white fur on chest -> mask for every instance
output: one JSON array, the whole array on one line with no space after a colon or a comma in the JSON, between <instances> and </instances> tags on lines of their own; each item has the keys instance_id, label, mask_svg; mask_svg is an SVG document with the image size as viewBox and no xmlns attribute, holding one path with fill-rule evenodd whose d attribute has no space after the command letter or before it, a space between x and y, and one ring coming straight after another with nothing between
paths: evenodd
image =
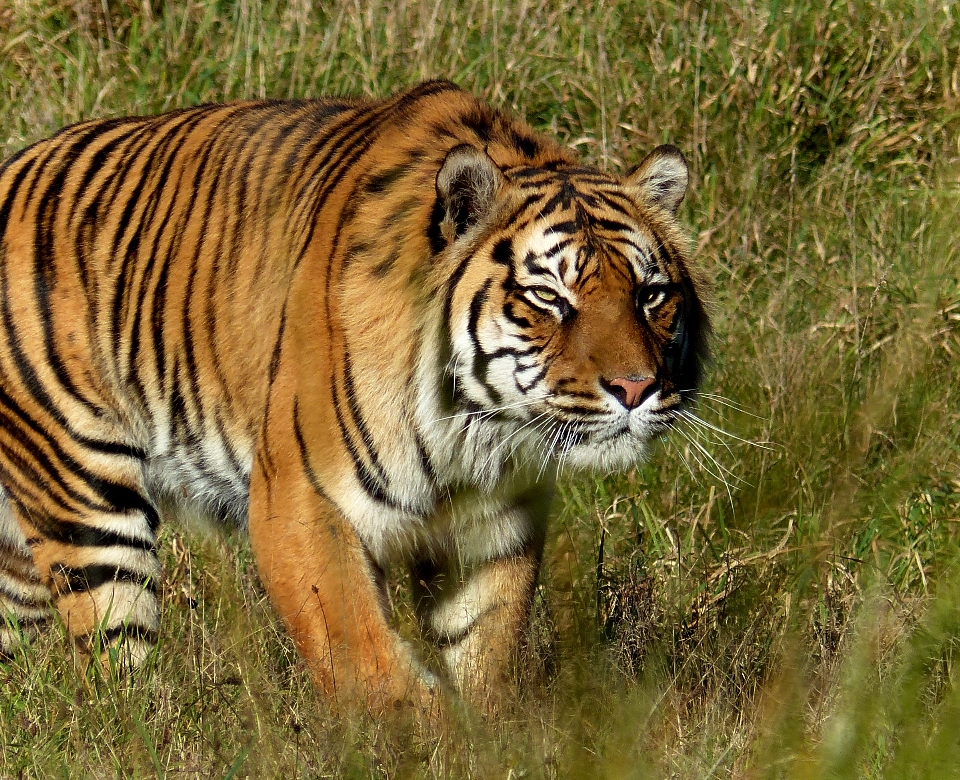
<instances>
[{"instance_id":1,"label":"white fur on chest","mask_svg":"<svg viewBox=\"0 0 960 780\"><path fill-rule=\"evenodd\" d=\"M454 558L466 566L509 555L519 550L531 537L533 520L517 506L517 495L527 484L526 479L509 479L490 490L471 488L441 493L429 513L417 514L384 507L356 485L350 484L342 495L348 505L342 508L374 559L382 566L409 559L415 555L440 558Z\"/></svg>"},{"instance_id":2,"label":"white fur on chest","mask_svg":"<svg viewBox=\"0 0 960 780\"><path fill-rule=\"evenodd\" d=\"M530 482L530 476L523 472L482 488L471 487L438 491L418 468L412 467L396 475L394 483L404 484L399 504L418 507L415 511L387 506L368 495L349 472L324 485L324 489L355 529L374 559L382 566L408 559L413 553L455 556L464 566L506 555L520 548L531 535L530 519L515 507L516 497ZM253 445L226 441L214 434L192 445L159 442L148 464L148 480L154 494L172 499L177 505L190 507L242 526L246 524Z\"/></svg>"}]
</instances>

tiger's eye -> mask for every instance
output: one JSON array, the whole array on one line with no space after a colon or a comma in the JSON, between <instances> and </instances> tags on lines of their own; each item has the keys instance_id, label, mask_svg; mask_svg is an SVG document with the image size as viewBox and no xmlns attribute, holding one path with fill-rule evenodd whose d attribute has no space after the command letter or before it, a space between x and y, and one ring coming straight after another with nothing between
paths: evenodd
<instances>
[{"instance_id":1,"label":"tiger's eye","mask_svg":"<svg viewBox=\"0 0 960 780\"><path fill-rule=\"evenodd\" d=\"M538 287L532 289L533 294L542 301L548 303L554 303L559 297L557 293L547 288Z\"/></svg>"},{"instance_id":2,"label":"tiger's eye","mask_svg":"<svg viewBox=\"0 0 960 780\"><path fill-rule=\"evenodd\" d=\"M652 286L642 288L636 292L636 304L638 309L648 309L655 308L664 302L667 296L667 291L661 287Z\"/></svg>"}]
</instances>

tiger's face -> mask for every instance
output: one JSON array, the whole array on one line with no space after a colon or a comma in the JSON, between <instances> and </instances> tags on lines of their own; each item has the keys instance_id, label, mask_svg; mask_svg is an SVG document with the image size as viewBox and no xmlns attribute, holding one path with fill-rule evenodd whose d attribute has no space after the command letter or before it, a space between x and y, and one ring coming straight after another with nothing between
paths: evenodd
<instances>
[{"instance_id":1,"label":"tiger's face","mask_svg":"<svg viewBox=\"0 0 960 780\"><path fill-rule=\"evenodd\" d=\"M607 470L627 468L643 457L648 440L666 430L695 391L700 378L708 324L695 279L690 273L675 215L687 187L686 162L673 147L660 147L624 181L591 169L563 167L552 170L525 167L501 170L481 153L469 152L473 165L451 183L465 193L451 211L452 240L462 242L462 276L452 289L449 324L453 353L450 365L460 405L479 412L511 436L574 467Z\"/></svg>"}]
</instances>

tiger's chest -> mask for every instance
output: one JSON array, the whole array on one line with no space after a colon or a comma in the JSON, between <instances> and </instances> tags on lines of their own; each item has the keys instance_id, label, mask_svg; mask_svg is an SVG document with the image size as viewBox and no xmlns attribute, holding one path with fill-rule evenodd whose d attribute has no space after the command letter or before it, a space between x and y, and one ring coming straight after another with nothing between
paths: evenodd
<instances>
[{"instance_id":1,"label":"tiger's chest","mask_svg":"<svg viewBox=\"0 0 960 780\"><path fill-rule=\"evenodd\" d=\"M498 480L481 488L462 485L458 487L438 485L436 474L429 473L417 458L400 456L384 464L391 492L376 499L346 471L326 476L325 488L355 529L373 558L383 567L419 554L456 557L463 562L480 561L505 554L530 536L530 513L517 508L525 503L531 491L548 491L553 483L541 473L524 468L508 468ZM230 435L222 428L214 428L202 439L155 435L147 463L147 481L154 496L173 502L182 512L212 516L244 528L247 521L250 479L255 443L252 435ZM462 476L478 468L468 458L479 453L459 449L445 460L447 470ZM546 506L537 516L546 516Z\"/></svg>"}]
</instances>

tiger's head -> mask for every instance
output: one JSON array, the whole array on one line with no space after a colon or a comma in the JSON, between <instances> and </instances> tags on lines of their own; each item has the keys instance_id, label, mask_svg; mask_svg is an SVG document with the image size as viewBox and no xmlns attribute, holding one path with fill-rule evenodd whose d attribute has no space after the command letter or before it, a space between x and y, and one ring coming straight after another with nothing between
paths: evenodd
<instances>
[{"instance_id":1,"label":"tiger's head","mask_svg":"<svg viewBox=\"0 0 960 780\"><path fill-rule=\"evenodd\" d=\"M449 152L436 180L439 225L450 261L443 318L450 351L446 372L452 405L478 428L498 428L501 439L513 438L508 450L531 444L540 458L549 454L574 467L603 470L624 469L642 459L649 439L664 432L697 390L705 357L708 322L697 277L690 267L676 214L687 188L688 174L684 156L673 146L659 146L625 179L566 163L501 167L485 152L465 143Z\"/></svg>"}]
</instances>

